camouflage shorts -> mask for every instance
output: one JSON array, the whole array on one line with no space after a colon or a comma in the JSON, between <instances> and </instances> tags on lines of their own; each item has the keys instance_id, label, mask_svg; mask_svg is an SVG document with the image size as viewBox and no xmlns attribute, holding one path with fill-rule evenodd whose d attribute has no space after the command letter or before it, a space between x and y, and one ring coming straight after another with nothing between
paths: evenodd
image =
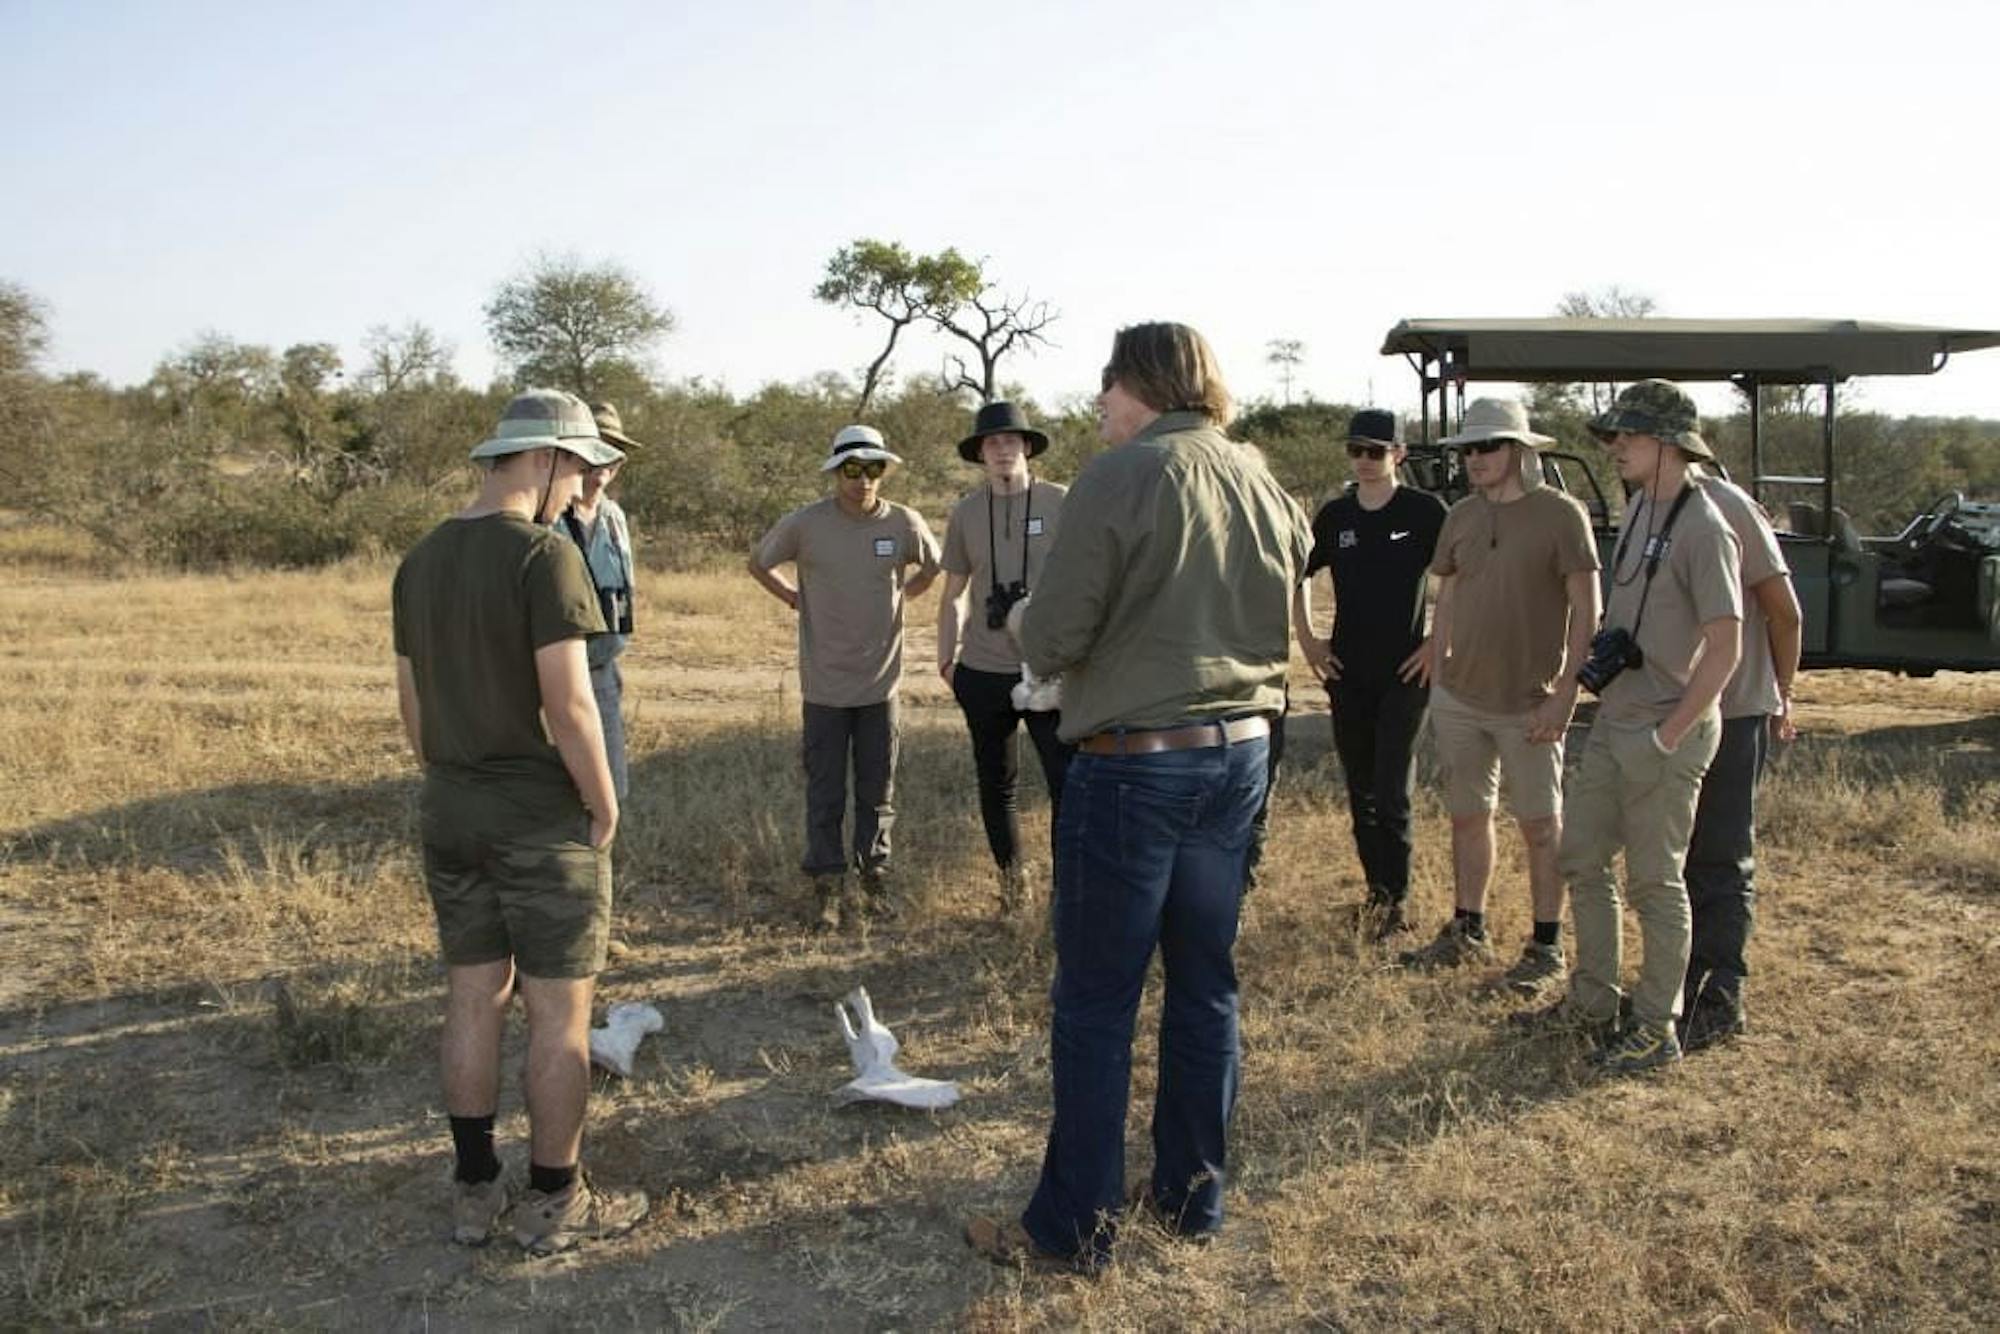
<instances>
[{"instance_id":1,"label":"camouflage shorts","mask_svg":"<svg viewBox=\"0 0 2000 1334\"><path fill-rule=\"evenodd\" d=\"M482 964L512 958L523 975L559 980L592 976L604 967L612 889L609 851L589 846L589 816L572 800L569 809L548 812L539 828L521 819L519 809L454 784L427 783L422 804L423 860L445 961L451 965Z\"/></svg>"}]
</instances>

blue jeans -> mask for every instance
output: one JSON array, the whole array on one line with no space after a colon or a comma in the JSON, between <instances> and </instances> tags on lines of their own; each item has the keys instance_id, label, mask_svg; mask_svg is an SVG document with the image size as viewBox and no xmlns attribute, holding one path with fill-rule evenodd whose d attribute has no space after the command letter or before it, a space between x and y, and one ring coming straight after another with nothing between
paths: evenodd
<instances>
[{"instance_id":1,"label":"blue jeans","mask_svg":"<svg viewBox=\"0 0 2000 1334\"><path fill-rule=\"evenodd\" d=\"M1220 1225L1226 1134L1240 1080L1237 982L1232 959L1253 820L1266 786L1267 742L1261 737L1234 745L1136 756L1075 754L1068 771L1058 825L1053 927L1057 964L1052 993L1053 1119L1040 1180L1021 1222L1042 1249L1093 1264L1108 1257L1117 1215L1124 1205L1124 1139L1133 1034L1147 967L1157 944L1162 957L1165 989L1160 1031L1158 1088L1153 1116L1152 1202L1185 1236L1210 1232Z\"/></svg>"}]
</instances>

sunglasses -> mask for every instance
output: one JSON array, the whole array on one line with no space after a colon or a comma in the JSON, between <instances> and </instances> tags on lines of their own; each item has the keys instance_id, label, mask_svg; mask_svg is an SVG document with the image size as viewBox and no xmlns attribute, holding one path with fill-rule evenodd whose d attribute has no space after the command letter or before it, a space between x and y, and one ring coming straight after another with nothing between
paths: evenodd
<instances>
[{"instance_id":1,"label":"sunglasses","mask_svg":"<svg viewBox=\"0 0 2000 1334\"><path fill-rule=\"evenodd\" d=\"M1480 441L1467 443L1462 448L1465 453L1483 455L1500 451L1507 448L1512 442L1505 439L1487 439Z\"/></svg>"},{"instance_id":2,"label":"sunglasses","mask_svg":"<svg viewBox=\"0 0 2000 1334\"><path fill-rule=\"evenodd\" d=\"M1351 442L1346 445L1347 456L1351 459L1367 458L1373 460L1381 460L1391 452L1391 446L1364 444Z\"/></svg>"},{"instance_id":3,"label":"sunglasses","mask_svg":"<svg viewBox=\"0 0 2000 1334\"><path fill-rule=\"evenodd\" d=\"M880 479L886 471L886 462L879 460L862 461L856 460L842 463L838 470L842 477L850 480L869 479Z\"/></svg>"}]
</instances>

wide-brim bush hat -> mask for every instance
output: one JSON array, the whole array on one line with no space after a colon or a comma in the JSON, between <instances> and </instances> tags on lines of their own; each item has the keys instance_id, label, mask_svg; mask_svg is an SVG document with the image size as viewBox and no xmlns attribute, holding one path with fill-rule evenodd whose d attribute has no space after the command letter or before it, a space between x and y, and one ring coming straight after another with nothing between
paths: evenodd
<instances>
[{"instance_id":1,"label":"wide-brim bush hat","mask_svg":"<svg viewBox=\"0 0 2000 1334\"><path fill-rule=\"evenodd\" d=\"M494 459L540 448L558 448L579 456L588 466L601 467L623 460L624 452L602 439L589 407L579 397L559 390L531 389L510 400L492 437L474 447L469 456L472 460Z\"/></svg>"},{"instance_id":2,"label":"wide-brim bush hat","mask_svg":"<svg viewBox=\"0 0 2000 1334\"><path fill-rule=\"evenodd\" d=\"M1403 446L1398 418L1393 411L1374 408L1365 408L1356 411L1350 419L1346 438L1348 442L1399 448Z\"/></svg>"},{"instance_id":3,"label":"wide-brim bush hat","mask_svg":"<svg viewBox=\"0 0 2000 1334\"><path fill-rule=\"evenodd\" d=\"M959 442L958 450L963 460L969 463L981 463L981 444L987 436L1009 433L1021 436L1026 443L1027 456L1032 459L1048 448L1049 438L1045 433L1032 427L1024 411L1012 402L1000 400L984 404L977 412L971 434Z\"/></svg>"},{"instance_id":4,"label":"wide-brim bush hat","mask_svg":"<svg viewBox=\"0 0 2000 1334\"><path fill-rule=\"evenodd\" d=\"M644 448L644 445L624 433L620 414L614 405L602 401L590 403L590 410L601 438L627 449Z\"/></svg>"},{"instance_id":5,"label":"wide-brim bush hat","mask_svg":"<svg viewBox=\"0 0 2000 1334\"><path fill-rule=\"evenodd\" d=\"M834 438L829 456L822 466L822 471L830 471L849 461L881 461L887 464L901 464L901 457L889 451L879 430L866 425L850 425L842 428Z\"/></svg>"},{"instance_id":6,"label":"wide-brim bush hat","mask_svg":"<svg viewBox=\"0 0 2000 1334\"><path fill-rule=\"evenodd\" d=\"M1554 438L1530 430L1525 406L1515 399L1479 398L1467 406L1458 432L1439 441L1442 446L1460 446L1494 440L1510 440L1538 450L1557 443Z\"/></svg>"},{"instance_id":7,"label":"wide-brim bush hat","mask_svg":"<svg viewBox=\"0 0 2000 1334\"><path fill-rule=\"evenodd\" d=\"M1590 421L1588 429L1601 441L1608 443L1620 432L1650 435L1679 448L1694 459L1712 461L1717 457L1698 431L1698 412L1692 399L1679 387L1665 380L1647 379L1628 386L1620 392L1609 410Z\"/></svg>"}]
</instances>

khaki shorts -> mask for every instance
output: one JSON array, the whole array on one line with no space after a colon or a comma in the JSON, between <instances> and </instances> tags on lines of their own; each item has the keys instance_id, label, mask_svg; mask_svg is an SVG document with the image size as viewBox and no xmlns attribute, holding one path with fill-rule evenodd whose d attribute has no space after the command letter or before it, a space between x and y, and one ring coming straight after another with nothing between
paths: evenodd
<instances>
[{"instance_id":1,"label":"khaki shorts","mask_svg":"<svg viewBox=\"0 0 2000 1334\"><path fill-rule=\"evenodd\" d=\"M593 849L589 843L589 817L572 793L566 801L532 812L491 791L435 777L426 780L421 804L424 867L446 963L457 967L513 959L522 974L549 980L595 976L605 964L612 886L609 849Z\"/></svg>"},{"instance_id":2,"label":"khaki shorts","mask_svg":"<svg viewBox=\"0 0 2000 1334\"><path fill-rule=\"evenodd\" d=\"M1509 809L1517 820L1542 819L1559 813L1564 750L1562 744L1527 741L1528 714L1504 715L1487 712L1456 698L1434 682L1431 693L1430 718L1439 763L1445 777L1447 810L1457 818L1493 812L1500 786L1504 784Z\"/></svg>"}]
</instances>

